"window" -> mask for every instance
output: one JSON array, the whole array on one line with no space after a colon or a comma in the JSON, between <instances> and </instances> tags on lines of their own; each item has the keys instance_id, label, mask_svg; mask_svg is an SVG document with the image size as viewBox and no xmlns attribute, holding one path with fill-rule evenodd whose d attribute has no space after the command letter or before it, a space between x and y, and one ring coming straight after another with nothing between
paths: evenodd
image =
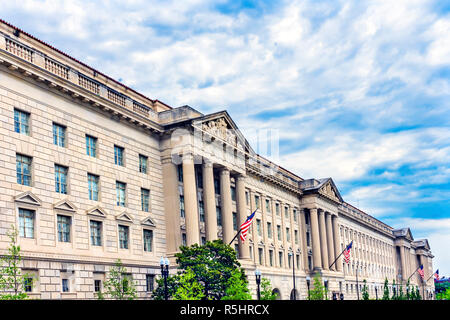
<instances>
[{"instance_id":1,"label":"window","mask_svg":"<svg viewBox=\"0 0 450 320\"><path fill-rule=\"evenodd\" d=\"M69 283L68 279L62 279L62 292L69 292Z\"/></svg>"},{"instance_id":2,"label":"window","mask_svg":"<svg viewBox=\"0 0 450 320\"><path fill-rule=\"evenodd\" d=\"M200 222L205 222L205 215L204 208L204 204L203 200L200 199L198 203L198 207L199 213Z\"/></svg>"},{"instance_id":3,"label":"window","mask_svg":"<svg viewBox=\"0 0 450 320\"><path fill-rule=\"evenodd\" d=\"M150 191L147 189L141 188L141 210L147 212L149 212L149 196Z\"/></svg>"},{"instance_id":4,"label":"window","mask_svg":"<svg viewBox=\"0 0 450 320\"><path fill-rule=\"evenodd\" d=\"M19 209L19 233L20 237L27 238L34 238L34 227L35 211L24 209Z\"/></svg>"},{"instance_id":5,"label":"window","mask_svg":"<svg viewBox=\"0 0 450 320\"><path fill-rule=\"evenodd\" d=\"M16 157L16 165L17 183L22 185L31 186L31 172L32 158L24 155L17 154Z\"/></svg>"},{"instance_id":6,"label":"window","mask_svg":"<svg viewBox=\"0 0 450 320\"><path fill-rule=\"evenodd\" d=\"M288 219L289 219L289 208L287 207L285 207L285 218Z\"/></svg>"},{"instance_id":7,"label":"window","mask_svg":"<svg viewBox=\"0 0 450 320\"><path fill-rule=\"evenodd\" d=\"M233 230L237 231L238 229L237 217L237 213L235 212L232 213L233 223Z\"/></svg>"},{"instance_id":8,"label":"window","mask_svg":"<svg viewBox=\"0 0 450 320\"><path fill-rule=\"evenodd\" d=\"M221 208L220 206L216 206L216 212L217 220L217 224L218 226L222 226L222 217Z\"/></svg>"},{"instance_id":9,"label":"window","mask_svg":"<svg viewBox=\"0 0 450 320\"><path fill-rule=\"evenodd\" d=\"M260 197L257 195L255 195L255 203L256 209L260 209Z\"/></svg>"},{"instance_id":10,"label":"window","mask_svg":"<svg viewBox=\"0 0 450 320\"><path fill-rule=\"evenodd\" d=\"M263 250L262 248L258 248L258 252L259 264L262 265L263 263Z\"/></svg>"},{"instance_id":11,"label":"window","mask_svg":"<svg viewBox=\"0 0 450 320\"><path fill-rule=\"evenodd\" d=\"M57 215L57 219L58 237L58 241L61 242L70 242L70 235L71 217L67 216L59 215Z\"/></svg>"},{"instance_id":12,"label":"window","mask_svg":"<svg viewBox=\"0 0 450 320\"><path fill-rule=\"evenodd\" d=\"M87 135L86 136L86 154L92 157L97 157L97 138Z\"/></svg>"},{"instance_id":13,"label":"window","mask_svg":"<svg viewBox=\"0 0 450 320\"><path fill-rule=\"evenodd\" d=\"M183 182L183 168L181 164L179 165L177 165L177 172L178 180L179 182Z\"/></svg>"},{"instance_id":14,"label":"window","mask_svg":"<svg viewBox=\"0 0 450 320\"><path fill-rule=\"evenodd\" d=\"M279 225L277 225L277 237L280 242L282 239L281 230L281 226Z\"/></svg>"},{"instance_id":15,"label":"window","mask_svg":"<svg viewBox=\"0 0 450 320\"><path fill-rule=\"evenodd\" d=\"M270 213L271 212L270 207L270 200L268 199L265 200L266 205L266 209L267 213Z\"/></svg>"},{"instance_id":16,"label":"window","mask_svg":"<svg viewBox=\"0 0 450 320\"><path fill-rule=\"evenodd\" d=\"M294 238L295 244L298 244L298 231L296 230L294 230L294 236L295 240Z\"/></svg>"},{"instance_id":17,"label":"window","mask_svg":"<svg viewBox=\"0 0 450 320\"><path fill-rule=\"evenodd\" d=\"M216 176L218 175L214 175L214 184L215 194L220 194L220 181L218 177Z\"/></svg>"},{"instance_id":18,"label":"window","mask_svg":"<svg viewBox=\"0 0 450 320\"><path fill-rule=\"evenodd\" d=\"M281 251L279 251L279 259L280 267L283 267L283 252Z\"/></svg>"},{"instance_id":19,"label":"window","mask_svg":"<svg viewBox=\"0 0 450 320\"><path fill-rule=\"evenodd\" d=\"M101 282L103 281L99 280L94 280L94 292L101 292Z\"/></svg>"},{"instance_id":20,"label":"window","mask_svg":"<svg viewBox=\"0 0 450 320\"><path fill-rule=\"evenodd\" d=\"M88 186L89 200L91 200L98 201L99 189L99 177L95 175L91 174L88 173Z\"/></svg>"},{"instance_id":21,"label":"window","mask_svg":"<svg viewBox=\"0 0 450 320\"><path fill-rule=\"evenodd\" d=\"M126 184L118 181L116 181L116 205L119 206L125 207L126 197Z\"/></svg>"},{"instance_id":22,"label":"window","mask_svg":"<svg viewBox=\"0 0 450 320\"><path fill-rule=\"evenodd\" d=\"M307 230L306 234L306 238L307 246L309 247L311 246L310 235L310 234Z\"/></svg>"},{"instance_id":23,"label":"window","mask_svg":"<svg viewBox=\"0 0 450 320\"><path fill-rule=\"evenodd\" d=\"M256 221L257 228L257 232L258 236L261 236L262 231L261 228L261 221L262 220L258 219Z\"/></svg>"},{"instance_id":24,"label":"window","mask_svg":"<svg viewBox=\"0 0 450 320\"><path fill-rule=\"evenodd\" d=\"M197 165L195 165L195 175L197 188L202 188L203 190L203 180L202 167Z\"/></svg>"},{"instance_id":25,"label":"window","mask_svg":"<svg viewBox=\"0 0 450 320\"><path fill-rule=\"evenodd\" d=\"M129 230L129 227L127 226L120 225L118 226L119 232L119 247L122 249L128 249Z\"/></svg>"},{"instance_id":26,"label":"window","mask_svg":"<svg viewBox=\"0 0 450 320\"><path fill-rule=\"evenodd\" d=\"M148 252L152 252L153 235L153 231L144 229L143 232L143 233L144 251Z\"/></svg>"},{"instance_id":27,"label":"window","mask_svg":"<svg viewBox=\"0 0 450 320\"><path fill-rule=\"evenodd\" d=\"M272 224L269 222L267 222L267 228L268 238L271 239L272 239Z\"/></svg>"},{"instance_id":28,"label":"window","mask_svg":"<svg viewBox=\"0 0 450 320\"><path fill-rule=\"evenodd\" d=\"M187 245L187 238L186 233L182 233L182 245L185 246Z\"/></svg>"},{"instance_id":29,"label":"window","mask_svg":"<svg viewBox=\"0 0 450 320\"><path fill-rule=\"evenodd\" d=\"M139 157L139 172L144 173L146 174L147 172L148 157L140 154Z\"/></svg>"},{"instance_id":30,"label":"window","mask_svg":"<svg viewBox=\"0 0 450 320\"><path fill-rule=\"evenodd\" d=\"M247 207L249 204L249 192L247 191L245 191L246 203Z\"/></svg>"},{"instance_id":31,"label":"window","mask_svg":"<svg viewBox=\"0 0 450 320\"><path fill-rule=\"evenodd\" d=\"M33 278L31 277L26 277L24 280L24 285L23 285L25 293L26 292L32 292L33 282Z\"/></svg>"},{"instance_id":32,"label":"window","mask_svg":"<svg viewBox=\"0 0 450 320\"><path fill-rule=\"evenodd\" d=\"M290 241L290 229L288 228L286 228L286 239L289 243Z\"/></svg>"},{"instance_id":33,"label":"window","mask_svg":"<svg viewBox=\"0 0 450 320\"><path fill-rule=\"evenodd\" d=\"M14 130L15 132L24 134L29 136L30 135L29 124L29 120L30 114L26 112L16 109L14 109Z\"/></svg>"},{"instance_id":34,"label":"window","mask_svg":"<svg viewBox=\"0 0 450 320\"><path fill-rule=\"evenodd\" d=\"M180 195L180 217L184 218L185 216L185 212L184 197L183 195Z\"/></svg>"},{"instance_id":35,"label":"window","mask_svg":"<svg viewBox=\"0 0 450 320\"><path fill-rule=\"evenodd\" d=\"M297 210L295 209L293 209L293 218L296 223L297 221Z\"/></svg>"},{"instance_id":36,"label":"window","mask_svg":"<svg viewBox=\"0 0 450 320\"><path fill-rule=\"evenodd\" d=\"M236 188L232 186L231 187L231 197L232 201L236 201Z\"/></svg>"},{"instance_id":37,"label":"window","mask_svg":"<svg viewBox=\"0 0 450 320\"><path fill-rule=\"evenodd\" d=\"M279 216L280 212L280 207L279 203L277 203L275 204L276 208L276 215Z\"/></svg>"},{"instance_id":38,"label":"window","mask_svg":"<svg viewBox=\"0 0 450 320\"><path fill-rule=\"evenodd\" d=\"M102 222L99 221L95 221L91 220L90 223L91 238L91 242L93 246L101 246L102 244Z\"/></svg>"},{"instance_id":39,"label":"window","mask_svg":"<svg viewBox=\"0 0 450 320\"><path fill-rule=\"evenodd\" d=\"M65 139L66 133L66 127L55 123L53 123L53 136L54 144L61 147L65 147L66 145L66 137Z\"/></svg>"},{"instance_id":40,"label":"window","mask_svg":"<svg viewBox=\"0 0 450 320\"><path fill-rule=\"evenodd\" d=\"M124 166L124 148L120 147L115 145L114 147L114 151L115 163L117 165Z\"/></svg>"},{"instance_id":41,"label":"window","mask_svg":"<svg viewBox=\"0 0 450 320\"><path fill-rule=\"evenodd\" d=\"M63 166L57 165L55 165L55 192L61 193L63 194L67 194L67 178L68 168Z\"/></svg>"},{"instance_id":42,"label":"window","mask_svg":"<svg viewBox=\"0 0 450 320\"><path fill-rule=\"evenodd\" d=\"M154 275L148 274L146 276L146 292L153 292L154 288Z\"/></svg>"},{"instance_id":43,"label":"window","mask_svg":"<svg viewBox=\"0 0 450 320\"><path fill-rule=\"evenodd\" d=\"M273 250L269 250L269 262L270 266L273 266Z\"/></svg>"}]
</instances>

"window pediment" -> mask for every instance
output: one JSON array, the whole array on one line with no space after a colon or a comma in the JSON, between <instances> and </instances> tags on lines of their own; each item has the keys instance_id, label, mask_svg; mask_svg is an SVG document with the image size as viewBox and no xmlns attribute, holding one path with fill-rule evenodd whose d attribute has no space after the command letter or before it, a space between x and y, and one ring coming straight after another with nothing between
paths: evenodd
<instances>
[{"instance_id":1,"label":"window pediment","mask_svg":"<svg viewBox=\"0 0 450 320\"><path fill-rule=\"evenodd\" d=\"M147 226L156 227L156 225L153 219L149 216L147 217L141 221L141 224Z\"/></svg>"},{"instance_id":2,"label":"window pediment","mask_svg":"<svg viewBox=\"0 0 450 320\"><path fill-rule=\"evenodd\" d=\"M17 202L23 203L28 205L41 206L42 202L39 198L30 191L28 191L23 193L22 193L14 197L14 201Z\"/></svg>"},{"instance_id":3,"label":"window pediment","mask_svg":"<svg viewBox=\"0 0 450 320\"><path fill-rule=\"evenodd\" d=\"M73 203L66 199L65 199L58 202L53 205L53 208L57 210L68 211L74 213L77 211L77 208Z\"/></svg>"},{"instance_id":4,"label":"window pediment","mask_svg":"<svg viewBox=\"0 0 450 320\"><path fill-rule=\"evenodd\" d=\"M96 206L86 211L86 214L89 215L95 216L97 217L106 218L107 214L107 213L104 209L99 206Z\"/></svg>"},{"instance_id":5,"label":"window pediment","mask_svg":"<svg viewBox=\"0 0 450 320\"><path fill-rule=\"evenodd\" d=\"M131 215L126 212L124 212L116 216L116 220L124 222L133 223L133 219Z\"/></svg>"}]
</instances>

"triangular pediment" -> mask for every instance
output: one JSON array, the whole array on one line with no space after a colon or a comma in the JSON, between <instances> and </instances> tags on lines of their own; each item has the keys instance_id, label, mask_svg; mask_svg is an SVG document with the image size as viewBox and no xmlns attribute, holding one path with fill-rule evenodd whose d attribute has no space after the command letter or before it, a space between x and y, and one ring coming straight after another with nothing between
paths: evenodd
<instances>
[{"instance_id":1,"label":"triangular pediment","mask_svg":"<svg viewBox=\"0 0 450 320\"><path fill-rule=\"evenodd\" d=\"M144 225L148 226L155 227L156 225L153 219L149 216L150 217L147 217L141 221L141 224Z\"/></svg>"},{"instance_id":2,"label":"triangular pediment","mask_svg":"<svg viewBox=\"0 0 450 320\"><path fill-rule=\"evenodd\" d=\"M126 212L124 212L116 216L116 220L118 220L124 222L133 223L133 219L131 215Z\"/></svg>"},{"instance_id":3,"label":"triangular pediment","mask_svg":"<svg viewBox=\"0 0 450 320\"><path fill-rule=\"evenodd\" d=\"M319 191L322 194L338 202L343 202L343 199L340 194L336 186L331 178L327 178L326 180L320 188Z\"/></svg>"},{"instance_id":4,"label":"triangular pediment","mask_svg":"<svg viewBox=\"0 0 450 320\"><path fill-rule=\"evenodd\" d=\"M193 122L194 128L198 129L205 134L215 139L218 139L223 141L230 145L235 147L239 150L254 153L248 142L245 138L232 119L226 111L223 111L211 114L210 114L200 118Z\"/></svg>"},{"instance_id":5,"label":"triangular pediment","mask_svg":"<svg viewBox=\"0 0 450 320\"><path fill-rule=\"evenodd\" d=\"M70 212L76 212L77 210L77 208L73 203L66 199L65 199L58 202L53 205L53 208L57 210L69 211Z\"/></svg>"},{"instance_id":6,"label":"triangular pediment","mask_svg":"<svg viewBox=\"0 0 450 320\"><path fill-rule=\"evenodd\" d=\"M99 206L96 206L86 211L86 214L98 217L106 218L107 214L107 213L104 209Z\"/></svg>"},{"instance_id":7,"label":"triangular pediment","mask_svg":"<svg viewBox=\"0 0 450 320\"><path fill-rule=\"evenodd\" d=\"M30 191L29 191L22 193L14 197L14 199L16 202L20 202L25 204L37 206L41 206L42 203L40 199Z\"/></svg>"}]
</instances>

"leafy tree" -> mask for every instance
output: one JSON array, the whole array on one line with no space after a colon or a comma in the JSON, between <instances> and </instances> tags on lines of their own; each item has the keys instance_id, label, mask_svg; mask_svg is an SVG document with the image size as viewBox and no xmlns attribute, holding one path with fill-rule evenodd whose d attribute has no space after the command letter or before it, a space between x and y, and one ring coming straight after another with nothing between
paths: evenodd
<instances>
[{"instance_id":1,"label":"leafy tree","mask_svg":"<svg viewBox=\"0 0 450 320\"><path fill-rule=\"evenodd\" d=\"M436 300L450 300L450 288L447 288L445 291L440 293L436 294Z\"/></svg>"},{"instance_id":2,"label":"leafy tree","mask_svg":"<svg viewBox=\"0 0 450 320\"><path fill-rule=\"evenodd\" d=\"M393 294L392 295L391 300L398 300L397 292L397 288L395 283L395 279L394 278L392 286L393 290Z\"/></svg>"},{"instance_id":3,"label":"leafy tree","mask_svg":"<svg viewBox=\"0 0 450 320\"><path fill-rule=\"evenodd\" d=\"M422 300L422 298L420 294L419 287L416 287L416 291L415 294L416 300Z\"/></svg>"},{"instance_id":4,"label":"leafy tree","mask_svg":"<svg viewBox=\"0 0 450 320\"><path fill-rule=\"evenodd\" d=\"M22 274L20 267L21 261L22 263L21 249L17 242L17 237L18 233L14 225L12 225L12 231L8 232L7 235L10 239L10 244L8 248L7 254L0 258L0 292L0 300L20 300L27 299L28 295L25 291L25 286L32 286L33 278L28 274Z\"/></svg>"},{"instance_id":5,"label":"leafy tree","mask_svg":"<svg viewBox=\"0 0 450 320\"><path fill-rule=\"evenodd\" d=\"M389 293L388 280L389 279L385 278L384 286L384 290L382 300L390 300Z\"/></svg>"},{"instance_id":6,"label":"leafy tree","mask_svg":"<svg viewBox=\"0 0 450 320\"><path fill-rule=\"evenodd\" d=\"M195 274L189 267L183 274L179 276L177 289L173 296L173 300L201 300L204 296L204 289L202 285L195 280Z\"/></svg>"},{"instance_id":7,"label":"leafy tree","mask_svg":"<svg viewBox=\"0 0 450 320\"><path fill-rule=\"evenodd\" d=\"M309 300L322 300L326 299L326 290L323 284L322 283L322 279L319 273L316 273L313 280L313 289L309 291Z\"/></svg>"},{"instance_id":8,"label":"leafy tree","mask_svg":"<svg viewBox=\"0 0 450 320\"><path fill-rule=\"evenodd\" d=\"M272 292L274 291L273 290L269 279L265 278L261 278L261 291L260 289L261 300L276 300L277 296L277 294Z\"/></svg>"},{"instance_id":9,"label":"leafy tree","mask_svg":"<svg viewBox=\"0 0 450 320\"><path fill-rule=\"evenodd\" d=\"M98 297L101 299L108 296L112 299L119 300L132 300L137 298L137 292L134 284L132 280L126 275L127 271L119 258L109 272L108 278L104 284L105 292Z\"/></svg>"},{"instance_id":10,"label":"leafy tree","mask_svg":"<svg viewBox=\"0 0 450 320\"><path fill-rule=\"evenodd\" d=\"M234 269L232 272L231 276L228 281L227 287L225 292L225 296L222 297L221 300L251 300L252 297L248 288L248 282L242 270Z\"/></svg>"},{"instance_id":11,"label":"leafy tree","mask_svg":"<svg viewBox=\"0 0 450 320\"><path fill-rule=\"evenodd\" d=\"M173 297L177 291L179 284L181 281L181 272L180 274L170 275L168 276L167 281L167 285L168 297ZM155 281L158 283L153 293L153 298L156 300L164 300L164 279L165 278L161 277Z\"/></svg>"},{"instance_id":12,"label":"leafy tree","mask_svg":"<svg viewBox=\"0 0 450 320\"><path fill-rule=\"evenodd\" d=\"M233 270L240 269L240 276L244 281L245 275L236 256L236 252L230 245L222 243L222 240L209 241L204 245L195 244L189 247L181 246L179 253L175 254L177 263L180 269L184 270L190 267L195 275L197 281L203 285L205 295L203 299L208 300L220 300L225 294L228 284L228 280L231 278Z\"/></svg>"},{"instance_id":13,"label":"leafy tree","mask_svg":"<svg viewBox=\"0 0 450 320\"><path fill-rule=\"evenodd\" d=\"M363 300L369 300L369 294L367 286L367 282L365 278L363 281L363 283L364 283L362 291L362 296Z\"/></svg>"}]
</instances>

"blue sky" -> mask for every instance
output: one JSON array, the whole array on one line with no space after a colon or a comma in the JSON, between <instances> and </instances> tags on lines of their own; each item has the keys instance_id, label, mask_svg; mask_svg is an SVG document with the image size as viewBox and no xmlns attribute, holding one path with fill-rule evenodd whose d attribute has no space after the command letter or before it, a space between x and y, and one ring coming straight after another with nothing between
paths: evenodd
<instances>
[{"instance_id":1,"label":"blue sky","mask_svg":"<svg viewBox=\"0 0 450 320\"><path fill-rule=\"evenodd\" d=\"M255 148L255 131L272 128L279 139L279 154L272 157L274 161L304 178L333 177L345 200L394 227L410 226L416 239L428 238L435 256L435 266L445 275L450 276L450 256L446 247L450 242L450 7L445 1L398 0L394 1L216 1L195 0L183 1L36 1L24 0L19 3L11 1L3 3L0 12L2 18L146 95L161 100L175 107L187 104L207 113L226 109Z\"/></svg>"}]
</instances>

